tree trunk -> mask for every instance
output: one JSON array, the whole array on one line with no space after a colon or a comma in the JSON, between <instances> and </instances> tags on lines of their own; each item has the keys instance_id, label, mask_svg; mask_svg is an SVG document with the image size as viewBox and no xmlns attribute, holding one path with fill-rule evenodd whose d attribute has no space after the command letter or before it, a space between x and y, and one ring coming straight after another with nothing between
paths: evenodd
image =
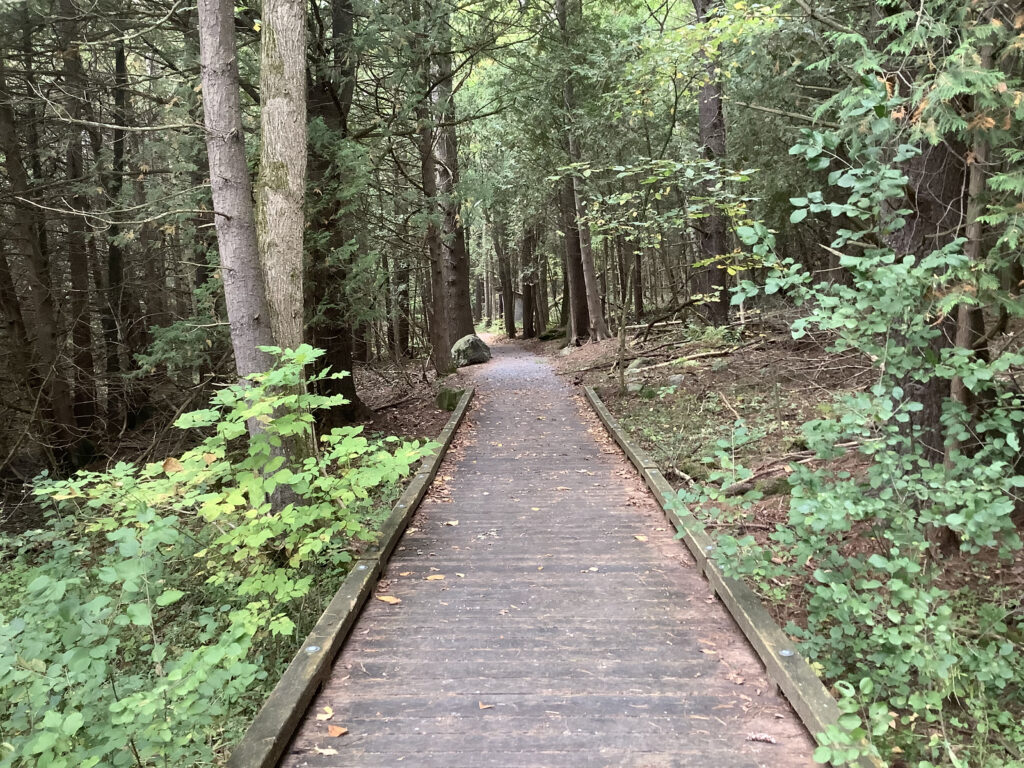
<instances>
[{"instance_id":1,"label":"tree trunk","mask_svg":"<svg viewBox=\"0 0 1024 768\"><path fill-rule=\"evenodd\" d=\"M498 265L498 273L501 292L501 310L504 322L505 333L510 338L516 338L514 285L512 280L511 257L505 241L506 237L504 220L498 218L494 223L492 234L495 255Z\"/></svg>"},{"instance_id":2,"label":"tree trunk","mask_svg":"<svg viewBox=\"0 0 1024 768\"><path fill-rule=\"evenodd\" d=\"M256 184L256 219L260 258L273 338L280 348L294 349L303 343L303 264L304 200L306 177L306 121L305 34L306 4L300 0L264 0L262 7L260 86L261 144L260 169Z\"/></svg>"},{"instance_id":3,"label":"tree trunk","mask_svg":"<svg viewBox=\"0 0 1024 768\"><path fill-rule=\"evenodd\" d=\"M728 290L728 275L720 261L728 251L726 215L713 203L715 195L715 181L709 180L703 184L707 198L707 216L702 220L699 233L701 260L711 262L703 269L701 292L708 296L707 314L713 324L725 324L728 320L730 296ZM726 153L726 126L724 116L721 84L715 63L704 53L705 80L698 95L698 128L700 146L705 159L717 164L724 160ZM698 23L705 23L713 6L717 4L719 0L692 0Z\"/></svg>"},{"instance_id":4,"label":"tree trunk","mask_svg":"<svg viewBox=\"0 0 1024 768\"><path fill-rule=\"evenodd\" d=\"M560 199L566 259L566 273L568 286L569 320L567 332L570 345L578 344L580 339L586 339L590 331L590 316L580 246L580 238L576 223L575 207L571 180L564 179Z\"/></svg>"},{"instance_id":5,"label":"tree trunk","mask_svg":"<svg viewBox=\"0 0 1024 768\"><path fill-rule=\"evenodd\" d=\"M198 0L200 57L206 140L222 278L237 372L240 377L267 370L272 360L258 348L274 344L258 250L251 184L246 162L241 115L237 49L235 40L234 7L232 0Z\"/></svg>"},{"instance_id":6,"label":"tree trunk","mask_svg":"<svg viewBox=\"0 0 1024 768\"><path fill-rule=\"evenodd\" d=\"M67 247L70 288L71 336L73 350L74 414L79 433L86 434L93 430L96 413L96 381L94 368L88 251L86 245L86 223L82 215L72 214L67 217ZM72 121L80 118L86 97L85 75L76 42L79 36L74 10L69 3L63 2L62 11L67 17L59 26L59 43L62 49L63 84L67 101L65 109ZM77 211L84 211L88 205L87 197L81 192L85 183L81 128L71 124L66 155L66 171L69 186L71 207Z\"/></svg>"},{"instance_id":7,"label":"tree trunk","mask_svg":"<svg viewBox=\"0 0 1024 768\"><path fill-rule=\"evenodd\" d=\"M586 201L582 186L582 178L574 174L571 180L574 213L579 244L584 293L588 314L587 330L592 340L599 341L611 337L602 311L601 296L593 255L590 230L586 218ZM567 123L566 130L569 158L571 163L579 163L582 159L574 124L575 98L572 67L563 71L563 97ZM575 29L581 20L582 8L577 0L556 0L555 9L563 45L568 53L574 42ZM582 333L582 328L576 327L577 336Z\"/></svg>"},{"instance_id":8,"label":"tree trunk","mask_svg":"<svg viewBox=\"0 0 1024 768\"><path fill-rule=\"evenodd\" d=\"M432 351L431 356L435 370L441 376L452 371L450 323L446 298L448 284L446 264L443 253L440 230L437 223L438 199L436 184L437 180L433 147L434 133L425 104L417 107L417 118L420 124L418 139L421 169L421 182L424 193L424 203L429 211L425 235L429 267L431 296L429 332Z\"/></svg>"},{"instance_id":9,"label":"tree trunk","mask_svg":"<svg viewBox=\"0 0 1024 768\"><path fill-rule=\"evenodd\" d=\"M447 301L451 340L456 340L474 332L473 316L470 298L470 264L465 231L461 215L461 202L458 195L459 175L458 145L455 124L455 107L453 95L451 46L447 35L442 35L441 52L434 54L433 78L434 118L437 122L435 154L435 170L437 177L437 192L442 210L442 253L445 261ZM449 20L446 16L440 22L441 29L447 31Z\"/></svg>"},{"instance_id":10,"label":"tree trunk","mask_svg":"<svg viewBox=\"0 0 1024 768\"><path fill-rule=\"evenodd\" d=\"M14 205L9 240L28 266L28 282L32 304L38 377L43 383L40 400L44 436L58 464L75 463L77 433L71 386L65 376L66 366L60 359L57 310L54 300L48 254L43 241L43 229L34 212L28 206ZM0 58L0 148L4 155L8 181L12 192L18 197L30 197L29 179L17 138L15 117L11 106L14 102L6 87L3 64Z\"/></svg>"}]
</instances>

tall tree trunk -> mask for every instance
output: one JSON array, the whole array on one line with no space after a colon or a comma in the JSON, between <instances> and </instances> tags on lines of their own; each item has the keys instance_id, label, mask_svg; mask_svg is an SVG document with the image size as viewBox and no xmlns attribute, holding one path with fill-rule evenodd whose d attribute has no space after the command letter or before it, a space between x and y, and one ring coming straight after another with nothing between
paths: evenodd
<instances>
[{"instance_id":1,"label":"tall tree trunk","mask_svg":"<svg viewBox=\"0 0 1024 768\"><path fill-rule=\"evenodd\" d=\"M540 229L538 225L528 222L525 226L520 251L524 275L523 280L523 338L535 338L537 334L535 321L536 309L536 284L537 280L536 257L536 251L540 233Z\"/></svg>"},{"instance_id":2,"label":"tall tree trunk","mask_svg":"<svg viewBox=\"0 0 1024 768\"><path fill-rule=\"evenodd\" d=\"M272 360L258 348L273 345L274 340L258 251L251 183L246 163L240 103L238 61L232 0L198 0L200 56L206 139L222 278L237 372L240 377L267 370ZM250 430L258 427L250 423Z\"/></svg>"},{"instance_id":3,"label":"tall tree trunk","mask_svg":"<svg viewBox=\"0 0 1024 768\"><path fill-rule=\"evenodd\" d=\"M727 272L719 263L727 252L727 223L725 214L711 202L715 197L714 180L708 180L704 186L709 201L707 215L702 221L699 233L701 260L712 260L704 269L701 290L708 298L707 310L709 319L716 324L727 323L730 298L727 288L728 278ZM698 95L698 114L699 140L702 152L706 160L716 163L723 161L726 155L726 132L721 85L715 62L704 53L705 80ZM698 23L705 23L708 19L710 10L720 0L692 0Z\"/></svg>"},{"instance_id":4,"label":"tall tree trunk","mask_svg":"<svg viewBox=\"0 0 1024 768\"><path fill-rule=\"evenodd\" d=\"M325 378L316 383L316 393L326 396L341 395L346 402L332 407L320 416L322 425L326 429L350 424L372 416L372 411L359 398L353 375L353 335L350 323L349 300L344 286L349 274L349 265L335 254L343 252L351 237L352 226L351 217L334 202L322 216L330 234L325 241L311 247L308 279L304 281L308 295L305 302L308 312L307 337L310 344L326 351L318 367L349 374L341 378ZM322 69L331 72L330 76L315 82L305 104L309 119L319 116L334 133L336 142L345 141L348 129L348 121L355 84L355 62L352 50L354 30L351 0L333 0L330 53L333 58ZM333 168L329 156L314 152L308 163L309 174L321 188L337 187L347 182Z\"/></svg>"},{"instance_id":5,"label":"tall tree trunk","mask_svg":"<svg viewBox=\"0 0 1024 768\"><path fill-rule=\"evenodd\" d=\"M506 336L510 338L516 338L514 285L512 278L511 255L507 247L505 223L503 219L499 218L494 221L492 234L495 257L497 261L499 282L501 291L501 308Z\"/></svg>"},{"instance_id":6,"label":"tall tree trunk","mask_svg":"<svg viewBox=\"0 0 1024 768\"><path fill-rule=\"evenodd\" d=\"M43 238L43 228L32 209L25 205L13 205L10 241L28 267L28 282L32 304L35 335L35 355L38 365L38 377L43 383L40 400L44 436L58 464L74 463L78 439L71 386L65 377L66 365L60 360L59 323L53 292L49 259ZM6 88L5 68L0 58L0 149L4 153L6 171L11 190L17 197L31 197L29 179L16 132L16 121L12 107L14 100Z\"/></svg>"},{"instance_id":7,"label":"tall tree trunk","mask_svg":"<svg viewBox=\"0 0 1024 768\"><path fill-rule=\"evenodd\" d=\"M455 107L453 96L451 45L447 34L442 34L441 51L435 54L432 70L433 82L434 118L437 122L435 149L435 170L437 177L437 191L443 215L441 224L442 252L445 262L448 317L452 341L473 333L474 327L470 295L470 264L465 229L460 212L458 144L455 123ZM440 29L448 30L449 18L440 19Z\"/></svg>"},{"instance_id":8,"label":"tall tree trunk","mask_svg":"<svg viewBox=\"0 0 1024 768\"><path fill-rule=\"evenodd\" d=\"M542 336L546 331L550 315L549 310L548 287L548 259L546 254L539 259L539 283L537 293L537 330L538 336Z\"/></svg>"},{"instance_id":9,"label":"tall tree trunk","mask_svg":"<svg viewBox=\"0 0 1024 768\"><path fill-rule=\"evenodd\" d=\"M256 184L256 221L260 258L273 336L277 345L293 350L303 343L303 264L304 200L306 177L306 3L302 0L263 0L262 12L260 84L261 146L260 169Z\"/></svg>"},{"instance_id":10,"label":"tall tree trunk","mask_svg":"<svg viewBox=\"0 0 1024 768\"><path fill-rule=\"evenodd\" d=\"M575 173L571 180L580 251L580 257L589 322L587 328L591 339L595 341L611 338L603 313L600 287L598 282L593 253L590 230L586 218L586 199L582 187L582 179ZM567 123L566 128L570 163L580 163L582 157L574 124L575 98L572 68L564 70L563 97ZM582 8L578 0L556 0L556 14L564 47L568 52L574 41L575 30L582 14ZM582 329L577 328L578 335Z\"/></svg>"},{"instance_id":11,"label":"tall tree trunk","mask_svg":"<svg viewBox=\"0 0 1024 768\"><path fill-rule=\"evenodd\" d=\"M566 273L568 286L569 320L567 335L570 345L578 344L580 339L585 339L589 335L591 326L588 300L581 254L579 233L577 226L572 184L571 180L565 179L562 184L560 199L566 261Z\"/></svg>"},{"instance_id":12,"label":"tall tree trunk","mask_svg":"<svg viewBox=\"0 0 1024 768\"><path fill-rule=\"evenodd\" d=\"M84 435L93 430L96 413L96 387L93 350L88 251L86 245L86 222L82 215L72 214L67 217L67 249L70 286L71 336L73 351L74 412L77 428ZM71 120L79 120L86 97L85 75L76 41L79 37L75 8L65 1L61 6L66 18L59 26L59 43L62 49L63 83L67 103L65 109ZM66 170L70 192L71 207L76 211L85 211L88 201L82 190L85 184L81 129L73 123L70 127L66 157Z\"/></svg>"},{"instance_id":13,"label":"tall tree trunk","mask_svg":"<svg viewBox=\"0 0 1024 768\"><path fill-rule=\"evenodd\" d=\"M448 284L446 264L443 252L440 229L436 221L439 214L434 149L434 131L431 125L427 109L422 105L417 108L417 116L420 126L418 137L421 171L421 180L428 217L425 235L429 268L431 295L429 333L432 350L431 356L435 370L440 376L451 372L451 335L448 308L446 297Z\"/></svg>"}]
</instances>

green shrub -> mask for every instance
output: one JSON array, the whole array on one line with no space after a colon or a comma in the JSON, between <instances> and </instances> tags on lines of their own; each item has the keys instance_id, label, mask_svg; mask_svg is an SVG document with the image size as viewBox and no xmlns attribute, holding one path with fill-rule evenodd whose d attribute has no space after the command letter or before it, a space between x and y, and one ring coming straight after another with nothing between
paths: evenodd
<instances>
[{"instance_id":1,"label":"green shrub","mask_svg":"<svg viewBox=\"0 0 1024 768\"><path fill-rule=\"evenodd\" d=\"M322 602L346 570L352 542L371 537L375 502L425 454L427 445L369 442L356 427L337 429L313 442L313 411L336 404L339 399L299 393L303 367L322 353L305 346L293 351L272 350L280 360L275 369L218 392L207 409L183 415L175 425L205 434L197 446L179 457L141 467L121 462L108 472L82 472L68 480L38 479L34 493L53 510L49 529L1 542L9 562L0 573L0 591L7 597L0 624L0 766L189 766L217 764L241 733L303 632L316 618ZM289 460L279 453L297 440L316 444L310 457ZM254 418L264 429L249 439L246 424ZM276 510L274 496L290 501Z\"/></svg>"}]
</instances>

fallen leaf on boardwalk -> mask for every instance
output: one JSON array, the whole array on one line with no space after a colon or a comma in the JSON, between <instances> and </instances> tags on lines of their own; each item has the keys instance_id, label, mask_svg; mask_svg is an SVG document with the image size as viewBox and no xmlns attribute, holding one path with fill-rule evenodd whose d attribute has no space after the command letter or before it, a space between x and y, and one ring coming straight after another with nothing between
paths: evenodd
<instances>
[{"instance_id":1,"label":"fallen leaf on boardwalk","mask_svg":"<svg viewBox=\"0 0 1024 768\"><path fill-rule=\"evenodd\" d=\"M339 737L344 735L348 733L348 729L344 727L333 725L328 725L328 735L331 737Z\"/></svg>"},{"instance_id":2,"label":"fallen leaf on boardwalk","mask_svg":"<svg viewBox=\"0 0 1024 768\"><path fill-rule=\"evenodd\" d=\"M760 733L753 734L749 734L746 738L747 741L758 742L773 744L777 744L776 739L771 735Z\"/></svg>"},{"instance_id":3,"label":"fallen leaf on boardwalk","mask_svg":"<svg viewBox=\"0 0 1024 768\"><path fill-rule=\"evenodd\" d=\"M400 598L395 597L390 595L376 595L377 599L390 605L394 605L401 602Z\"/></svg>"},{"instance_id":4,"label":"fallen leaf on boardwalk","mask_svg":"<svg viewBox=\"0 0 1024 768\"><path fill-rule=\"evenodd\" d=\"M555 488L555 490L560 491L568 491L572 490L568 487L564 486L559 486Z\"/></svg>"},{"instance_id":5,"label":"fallen leaf on boardwalk","mask_svg":"<svg viewBox=\"0 0 1024 768\"><path fill-rule=\"evenodd\" d=\"M639 534L634 536L635 539L642 542L646 542L649 538L645 535Z\"/></svg>"},{"instance_id":6,"label":"fallen leaf on boardwalk","mask_svg":"<svg viewBox=\"0 0 1024 768\"><path fill-rule=\"evenodd\" d=\"M445 526L458 526L460 521L456 520L450 520L452 521L447 521L442 524Z\"/></svg>"},{"instance_id":7,"label":"fallen leaf on boardwalk","mask_svg":"<svg viewBox=\"0 0 1024 768\"><path fill-rule=\"evenodd\" d=\"M540 511L540 508L536 507L531 507L531 510L534 511Z\"/></svg>"},{"instance_id":8,"label":"fallen leaf on boardwalk","mask_svg":"<svg viewBox=\"0 0 1024 768\"><path fill-rule=\"evenodd\" d=\"M460 578L465 578L465 574L463 573L456 573L456 576Z\"/></svg>"},{"instance_id":9,"label":"fallen leaf on boardwalk","mask_svg":"<svg viewBox=\"0 0 1024 768\"><path fill-rule=\"evenodd\" d=\"M430 580L435 581L442 580L446 579L444 574L433 574L426 577L426 580Z\"/></svg>"},{"instance_id":10,"label":"fallen leaf on boardwalk","mask_svg":"<svg viewBox=\"0 0 1024 768\"><path fill-rule=\"evenodd\" d=\"M491 704L485 704L482 702L478 702L479 709L483 710L487 709L494 708L495 705Z\"/></svg>"},{"instance_id":11,"label":"fallen leaf on boardwalk","mask_svg":"<svg viewBox=\"0 0 1024 768\"><path fill-rule=\"evenodd\" d=\"M314 747L314 751L321 755L328 756L338 755L339 753L336 749L330 748L326 748Z\"/></svg>"},{"instance_id":12,"label":"fallen leaf on boardwalk","mask_svg":"<svg viewBox=\"0 0 1024 768\"><path fill-rule=\"evenodd\" d=\"M710 649L701 649L701 653L708 654L717 654L717 651Z\"/></svg>"},{"instance_id":13,"label":"fallen leaf on boardwalk","mask_svg":"<svg viewBox=\"0 0 1024 768\"><path fill-rule=\"evenodd\" d=\"M403 577L407 577L413 573L410 571L407 571L399 573L399 576Z\"/></svg>"},{"instance_id":14,"label":"fallen leaf on boardwalk","mask_svg":"<svg viewBox=\"0 0 1024 768\"><path fill-rule=\"evenodd\" d=\"M536 569L539 571L542 571L544 568L544 566L540 566Z\"/></svg>"},{"instance_id":15,"label":"fallen leaf on boardwalk","mask_svg":"<svg viewBox=\"0 0 1024 768\"><path fill-rule=\"evenodd\" d=\"M173 457L168 457L162 464L162 468L165 473L169 475L184 470L184 465L177 459Z\"/></svg>"},{"instance_id":16,"label":"fallen leaf on boardwalk","mask_svg":"<svg viewBox=\"0 0 1024 768\"><path fill-rule=\"evenodd\" d=\"M320 721L324 721L330 719L334 714L332 707L328 706L324 706L321 712L317 713L316 720Z\"/></svg>"}]
</instances>

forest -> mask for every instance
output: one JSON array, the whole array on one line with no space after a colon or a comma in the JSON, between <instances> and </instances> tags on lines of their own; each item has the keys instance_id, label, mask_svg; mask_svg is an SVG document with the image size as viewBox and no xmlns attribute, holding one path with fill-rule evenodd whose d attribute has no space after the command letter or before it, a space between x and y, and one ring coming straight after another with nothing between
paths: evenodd
<instances>
[{"instance_id":1,"label":"forest","mask_svg":"<svg viewBox=\"0 0 1024 768\"><path fill-rule=\"evenodd\" d=\"M1006 0L466 0L196 0L0 0L0 593L0 766L221 766L444 422L432 399L457 376L452 346L474 332L549 355L570 384L596 384L620 420L653 454L678 492L676 506L717 532L717 562L757 591L838 700L844 716L817 740L816 761L841 766L866 756L892 766L1024 766L1024 453L1022 312L1024 197L1024 7Z\"/></svg>"}]
</instances>

